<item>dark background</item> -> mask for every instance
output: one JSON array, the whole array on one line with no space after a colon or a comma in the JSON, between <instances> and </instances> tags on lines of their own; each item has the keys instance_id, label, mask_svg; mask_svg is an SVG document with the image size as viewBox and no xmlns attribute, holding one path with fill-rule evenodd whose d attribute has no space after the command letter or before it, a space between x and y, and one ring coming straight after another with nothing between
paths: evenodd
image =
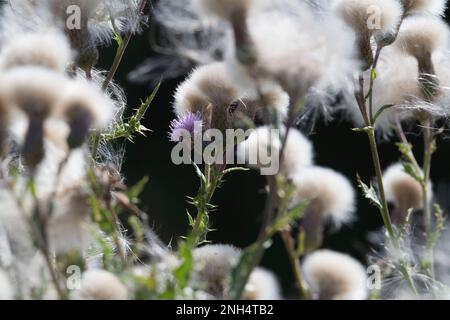
<instances>
[{"instance_id":1,"label":"dark background","mask_svg":"<svg viewBox=\"0 0 450 320\"><path fill-rule=\"evenodd\" d=\"M155 231L165 243L174 242L188 232L187 208L195 212L186 202L186 196L195 196L198 186L198 180L191 165L174 166L169 155L173 144L168 141L167 134L170 122L174 117L171 106L174 89L185 76L181 77L163 82L160 90L146 117L144 125L153 130L146 138L138 137L134 144L128 143L123 171L127 184L132 185L139 181L143 176L149 176L150 181L142 195L141 206L148 213L150 222ZM214 243L223 243L232 244L241 248L250 244L256 239L261 221L261 214L264 204L264 179L255 171L234 173L228 176L222 188L218 190L212 202L219 207L211 216L212 224L216 231L209 233L209 239ZM332 168L346 175L354 184L356 190L355 178L357 173L367 182L372 178L373 168L366 134L351 132L352 125L342 120L337 120L325 125L319 121L313 133L308 136L314 144L316 165ZM382 224L379 212L368 204L360 195L358 201L357 220L351 225L334 232L327 232L324 247L349 253L364 262L368 250L376 244L371 244L367 239L367 234L380 228ZM150 44L155 32L147 31L133 38L115 79L125 89L128 100L128 109L139 107L140 102L154 89L154 82L149 81L145 84L136 84L127 79L128 74L142 64L146 59L156 56ZM448 201L450 174L448 167L450 163L450 144L445 134L439 142L439 148L434 157L432 172L433 185L436 196L445 209L449 209ZM289 263L280 239L276 236L272 247L266 252L263 263L268 268L274 271L281 279L285 288L289 291L293 289ZM399 156L394 140L380 143L381 160L384 167L399 160ZM99 68L108 69L114 57L115 48L105 48L102 53ZM410 132L409 139L414 142L418 159L422 158L421 139L418 132ZM152 31L156 26L150 25Z\"/></svg>"}]
</instances>

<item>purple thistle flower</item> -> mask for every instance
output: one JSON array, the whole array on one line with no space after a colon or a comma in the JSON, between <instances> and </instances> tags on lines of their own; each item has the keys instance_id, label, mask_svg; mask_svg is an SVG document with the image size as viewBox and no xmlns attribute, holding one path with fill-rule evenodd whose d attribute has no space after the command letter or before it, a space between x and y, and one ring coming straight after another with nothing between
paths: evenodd
<instances>
[{"instance_id":1,"label":"purple thistle flower","mask_svg":"<svg viewBox=\"0 0 450 320\"><path fill-rule=\"evenodd\" d=\"M174 142L179 142L182 138L184 136L188 133L192 137L197 131L203 127L203 121L202 114L199 112L193 113L189 112L184 115L179 117L171 122L170 127L169 139Z\"/></svg>"}]
</instances>

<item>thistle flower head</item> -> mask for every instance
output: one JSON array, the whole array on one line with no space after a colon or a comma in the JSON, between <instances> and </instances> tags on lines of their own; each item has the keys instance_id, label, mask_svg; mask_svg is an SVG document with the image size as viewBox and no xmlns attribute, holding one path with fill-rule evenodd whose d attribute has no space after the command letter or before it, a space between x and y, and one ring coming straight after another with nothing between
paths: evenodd
<instances>
[{"instance_id":1,"label":"thistle flower head","mask_svg":"<svg viewBox=\"0 0 450 320\"><path fill-rule=\"evenodd\" d=\"M194 137L195 134L200 132L196 132L196 130L202 130L203 122L202 114L199 112L194 113L189 112L184 115L179 117L171 122L170 127L170 131L169 136L171 141L175 142L179 142L182 137L186 134L190 137Z\"/></svg>"},{"instance_id":2,"label":"thistle flower head","mask_svg":"<svg viewBox=\"0 0 450 320\"><path fill-rule=\"evenodd\" d=\"M279 282L275 275L271 272L262 268L258 267L253 270L250 276L249 280L246 286L245 291L243 298L249 300L277 300L281 299L281 291Z\"/></svg>"},{"instance_id":3,"label":"thistle flower head","mask_svg":"<svg viewBox=\"0 0 450 320\"><path fill-rule=\"evenodd\" d=\"M340 0L336 2L336 10L338 13L358 34L371 35L376 32L387 33L394 31L398 26L403 13L402 6L398 0Z\"/></svg>"},{"instance_id":4,"label":"thistle flower head","mask_svg":"<svg viewBox=\"0 0 450 320\"><path fill-rule=\"evenodd\" d=\"M70 149L76 148L82 145L87 137L90 129L103 129L112 121L114 114L114 106L110 99L98 88L87 81L79 80L69 82L62 92L55 106L55 115L67 121L71 129L68 139L68 144Z\"/></svg>"},{"instance_id":5,"label":"thistle flower head","mask_svg":"<svg viewBox=\"0 0 450 320\"><path fill-rule=\"evenodd\" d=\"M114 274L104 270L96 269L85 271L83 274L81 282L80 289L74 292L74 298L81 300L127 300L129 295L128 290L124 285Z\"/></svg>"},{"instance_id":6,"label":"thistle flower head","mask_svg":"<svg viewBox=\"0 0 450 320\"><path fill-rule=\"evenodd\" d=\"M252 167L261 168L277 163L280 156L282 142L281 139L280 131L267 126L263 126L256 129L249 135L248 139L238 145L237 156L241 163L245 163ZM311 142L298 130L291 128L288 135L284 152L282 165L280 169L286 176L290 176L296 172L300 171L304 167L312 165L313 161L313 148Z\"/></svg>"},{"instance_id":7,"label":"thistle flower head","mask_svg":"<svg viewBox=\"0 0 450 320\"><path fill-rule=\"evenodd\" d=\"M0 76L2 84L0 88L4 103L11 109L20 110L27 116L28 123L28 127L22 148L22 154L28 167L33 171L44 157L44 123L53 110L60 93L68 82L68 78L62 74L45 68L32 66L24 66L11 69L5 72Z\"/></svg>"},{"instance_id":8,"label":"thistle flower head","mask_svg":"<svg viewBox=\"0 0 450 320\"><path fill-rule=\"evenodd\" d=\"M195 279L204 285L204 291L218 298L226 298L229 287L229 281L230 273L235 264L237 263L241 253L239 249L229 245L205 245L205 246L195 249L193 253L194 261L196 270L195 273Z\"/></svg>"},{"instance_id":9,"label":"thistle flower head","mask_svg":"<svg viewBox=\"0 0 450 320\"><path fill-rule=\"evenodd\" d=\"M47 33L27 33L15 36L4 43L0 54L0 69L10 69L14 67L26 65L47 67L56 71L63 72L72 59L72 51L66 37L61 32L51 32Z\"/></svg>"},{"instance_id":10,"label":"thistle flower head","mask_svg":"<svg viewBox=\"0 0 450 320\"><path fill-rule=\"evenodd\" d=\"M193 71L185 82L179 86L175 95L174 109L177 115L182 115L189 111L193 113L200 112L204 120L205 126L222 130L232 127L235 110L234 105L241 105L242 99L245 98L236 85L230 75L227 64L223 62L219 62L199 67ZM251 117L256 113L251 104L246 104L243 111Z\"/></svg>"},{"instance_id":11,"label":"thistle flower head","mask_svg":"<svg viewBox=\"0 0 450 320\"><path fill-rule=\"evenodd\" d=\"M199 67L191 73L188 81L199 90L206 99L210 103L216 108L226 106L235 100L239 98L238 94L238 90L230 76L227 67L225 63L215 63L200 67Z\"/></svg>"},{"instance_id":12,"label":"thistle flower head","mask_svg":"<svg viewBox=\"0 0 450 320\"><path fill-rule=\"evenodd\" d=\"M447 0L400 0L404 8L405 14L409 15L416 13L426 13L438 16L444 14L446 8L446 4Z\"/></svg>"},{"instance_id":13,"label":"thistle flower head","mask_svg":"<svg viewBox=\"0 0 450 320\"><path fill-rule=\"evenodd\" d=\"M330 218L338 225L349 222L353 219L353 214L355 207L355 193L353 188L349 181L341 174L331 169L313 166L303 168L291 177L296 187L296 193L294 199L295 204L304 201L309 201L309 207L313 209L314 214L322 215Z\"/></svg>"},{"instance_id":14,"label":"thistle flower head","mask_svg":"<svg viewBox=\"0 0 450 320\"><path fill-rule=\"evenodd\" d=\"M60 94L64 89L67 84L69 79L64 75L46 68L35 66L21 66L6 71L1 75L2 85L0 89L4 98L5 103L11 108L18 108L31 117L40 117L45 118L50 115Z\"/></svg>"},{"instance_id":15,"label":"thistle flower head","mask_svg":"<svg viewBox=\"0 0 450 320\"><path fill-rule=\"evenodd\" d=\"M375 36L375 40L381 43L386 42L391 43L394 35L400 23L403 12L401 4L396 0L338 0L335 5L335 10L356 33L357 43L360 57L364 64L363 69L367 69L373 64L372 36Z\"/></svg>"},{"instance_id":16,"label":"thistle flower head","mask_svg":"<svg viewBox=\"0 0 450 320\"><path fill-rule=\"evenodd\" d=\"M357 67L359 66L352 47L353 36L348 27L328 10L319 16L308 5L297 1L282 0L264 2L249 14L248 23L249 33L255 47L257 59L256 65L261 75L269 75L279 81L293 102L303 98L311 87L324 88L330 86L341 86ZM266 21L271 21L270 25ZM339 29L339 33L334 32Z\"/></svg>"},{"instance_id":17,"label":"thistle flower head","mask_svg":"<svg viewBox=\"0 0 450 320\"><path fill-rule=\"evenodd\" d=\"M120 32L136 32L140 30L140 27L145 20L140 14L140 0L48 0L44 0L42 4L54 13L56 19L60 19L63 25L69 33L69 35L75 35L69 31L77 28L71 28L66 24L68 16L68 12L72 12L75 8L80 11L80 26L78 35L87 36L97 44L108 43L114 38L114 27Z\"/></svg>"},{"instance_id":18,"label":"thistle flower head","mask_svg":"<svg viewBox=\"0 0 450 320\"><path fill-rule=\"evenodd\" d=\"M400 28L398 36L395 45L406 53L416 58L419 62L430 57L437 50L446 48L448 44L448 39L450 34L449 29L445 22L441 19L437 17L427 16L418 16L410 16L404 20Z\"/></svg>"},{"instance_id":19,"label":"thistle flower head","mask_svg":"<svg viewBox=\"0 0 450 320\"><path fill-rule=\"evenodd\" d=\"M319 299L330 300L363 300L367 298L367 292L366 281L367 277L366 272L362 265L350 256L328 250L319 250L306 257L302 265L303 272L306 280L312 289L313 293L317 295Z\"/></svg>"},{"instance_id":20,"label":"thistle flower head","mask_svg":"<svg viewBox=\"0 0 450 320\"><path fill-rule=\"evenodd\" d=\"M383 182L387 200L395 204L398 214L405 215L409 209L419 209L423 208L423 193L421 184L415 179L405 172L402 163L396 163L387 168L383 175ZM405 216L397 217L403 221L407 217ZM430 192L431 190L431 186L429 186Z\"/></svg>"}]
</instances>

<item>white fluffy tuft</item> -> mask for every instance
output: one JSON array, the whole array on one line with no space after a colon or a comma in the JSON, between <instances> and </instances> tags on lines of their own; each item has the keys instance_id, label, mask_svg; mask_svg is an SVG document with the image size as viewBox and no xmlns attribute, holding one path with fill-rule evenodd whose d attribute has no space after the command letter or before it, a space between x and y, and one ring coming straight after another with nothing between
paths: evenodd
<instances>
[{"instance_id":1,"label":"white fluffy tuft","mask_svg":"<svg viewBox=\"0 0 450 320\"><path fill-rule=\"evenodd\" d=\"M104 270L95 269L84 272L81 282L80 289L74 292L74 298L81 300L127 300L129 295L128 290L124 285L114 274Z\"/></svg>"},{"instance_id":2,"label":"white fluffy tuft","mask_svg":"<svg viewBox=\"0 0 450 320\"><path fill-rule=\"evenodd\" d=\"M405 172L402 163L396 163L387 168L383 175L383 182L385 189L386 196L388 201L393 202L396 206L402 210L415 209L419 209L423 207L423 199L422 188L419 182Z\"/></svg>"},{"instance_id":3,"label":"white fluffy tuft","mask_svg":"<svg viewBox=\"0 0 450 320\"><path fill-rule=\"evenodd\" d=\"M326 217L331 218L333 222L337 225L350 222L353 218L353 213L355 209L355 193L353 188L349 181L341 174L331 169L312 166L314 167L306 167L301 170L292 177L293 182L296 186L296 190L293 202L297 204L303 201L311 201L309 205L313 207Z\"/></svg>"},{"instance_id":4,"label":"white fluffy tuft","mask_svg":"<svg viewBox=\"0 0 450 320\"><path fill-rule=\"evenodd\" d=\"M388 33L394 31L398 26L403 13L402 5L396 0L340 0L335 3L335 9L342 18L359 34L372 34L376 32Z\"/></svg>"},{"instance_id":5,"label":"white fluffy tuft","mask_svg":"<svg viewBox=\"0 0 450 320\"><path fill-rule=\"evenodd\" d=\"M107 95L104 94L100 89L88 82L83 80L74 80L67 85L61 93L61 96L58 100L55 107L55 111L57 115L63 118L66 116L65 113L70 111L71 107L87 109L93 118L93 126L100 129L106 127L114 119L114 105Z\"/></svg>"},{"instance_id":6,"label":"white fluffy tuft","mask_svg":"<svg viewBox=\"0 0 450 320\"><path fill-rule=\"evenodd\" d=\"M244 299L251 300L277 300L281 299L281 291L279 282L275 275L271 272L262 268L256 267L252 273L246 286L244 295Z\"/></svg>"},{"instance_id":7,"label":"white fluffy tuft","mask_svg":"<svg viewBox=\"0 0 450 320\"><path fill-rule=\"evenodd\" d=\"M195 279L205 286L204 291L218 298L226 298L229 285L229 277L232 269L238 261L242 251L235 247L230 245L215 244L217 245L208 245L195 249L193 253L195 268Z\"/></svg>"},{"instance_id":8,"label":"white fluffy tuft","mask_svg":"<svg viewBox=\"0 0 450 320\"><path fill-rule=\"evenodd\" d=\"M319 16L313 12L309 6L299 1L280 0L278 1L267 1L251 13L248 20L249 32L254 43L258 57L257 64L263 74L268 74L281 81L284 90L288 92L293 100L303 96L313 85L322 88L333 86L341 86L358 66L352 46L354 36L344 23L331 13L327 12ZM335 30L341 30L337 34Z\"/></svg>"},{"instance_id":9,"label":"white fluffy tuft","mask_svg":"<svg viewBox=\"0 0 450 320\"><path fill-rule=\"evenodd\" d=\"M279 130L272 129L267 126L263 126L256 129L250 134L247 140L238 145L237 152L237 157L240 163L244 163L255 168L265 168L277 163L282 143ZM297 172L302 168L313 164L313 148L311 142L299 131L292 128L289 133L286 143L284 154L284 158L281 170L285 175L289 176Z\"/></svg>"},{"instance_id":10,"label":"white fluffy tuft","mask_svg":"<svg viewBox=\"0 0 450 320\"><path fill-rule=\"evenodd\" d=\"M412 16L405 19L402 24L395 44L406 53L415 57L418 59L422 58L426 54L431 54L437 50L444 49L448 46L448 41L450 34L447 24L440 18L429 16Z\"/></svg>"},{"instance_id":11,"label":"white fluffy tuft","mask_svg":"<svg viewBox=\"0 0 450 320\"><path fill-rule=\"evenodd\" d=\"M72 56L72 51L69 43L66 37L62 34L58 32L50 33L28 33L15 37L4 43L0 56L0 69L9 69L18 66L33 65L47 67L57 71L64 72L67 65L71 62Z\"/></svg>"},{"instance_id":12,"label":"white fluffy tuft","mask_svg":"<svg viewBox=\"0 0 450 320\"><path fill-rule=\"evenodd\" d=\"M175 98L174 109L177 115L182 115L188 112L194 112L201 111L210 103L215 106L228 106L230 103L239 98L237 89L229 75L226 64L218 62L196 68L182 84L176 89Z\"/></svg>"},{"instance_id":13,"label":"white fluffy tuft","mask_svg":"<svg viewBox=\"0 0 450 320\"><path fill-rule=\"evenodd\" d=\"M404 7L406 15L407 14L422 13L426 13L439 16L440 15L444 15L446 7L447 0L400 0Z\"/></svg>"},{"instance_id":14,"label":"white fluffy tuft","mask_svg":"<svg viewBox=\"0 0 450 320\"><path fill-rule=\"evenodd\" d=\"M319 299L328 300L363 300L367 298L367 293L366 280L367 276L366 271L362 265L353 258L347 255L328 250L319 250L306 257L302 265L303 272L306 280L315 294L317 294Z\"/></svg>"}]
</instances>

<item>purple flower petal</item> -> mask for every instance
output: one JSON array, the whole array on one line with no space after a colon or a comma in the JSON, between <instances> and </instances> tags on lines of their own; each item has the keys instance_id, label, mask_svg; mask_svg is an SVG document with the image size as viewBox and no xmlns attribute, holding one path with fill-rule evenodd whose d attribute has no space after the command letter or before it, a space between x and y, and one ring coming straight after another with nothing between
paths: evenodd
<instances>
[{"instance_id":1,"label":"purple flower petal","mask_svg":"<svg viewBox=\"0 0 450 320\"><path fill-rule=\"evenodd\" d=\"M189 133L191 137L194 136L196 129L202 128L203 124L203 120L201 112L194 113L188 112L188 113L172 121L170 125L170 130L169 137L171 141L175 142L179 142L182 137L187 133Z\"/></svg>"}]
</instances>

